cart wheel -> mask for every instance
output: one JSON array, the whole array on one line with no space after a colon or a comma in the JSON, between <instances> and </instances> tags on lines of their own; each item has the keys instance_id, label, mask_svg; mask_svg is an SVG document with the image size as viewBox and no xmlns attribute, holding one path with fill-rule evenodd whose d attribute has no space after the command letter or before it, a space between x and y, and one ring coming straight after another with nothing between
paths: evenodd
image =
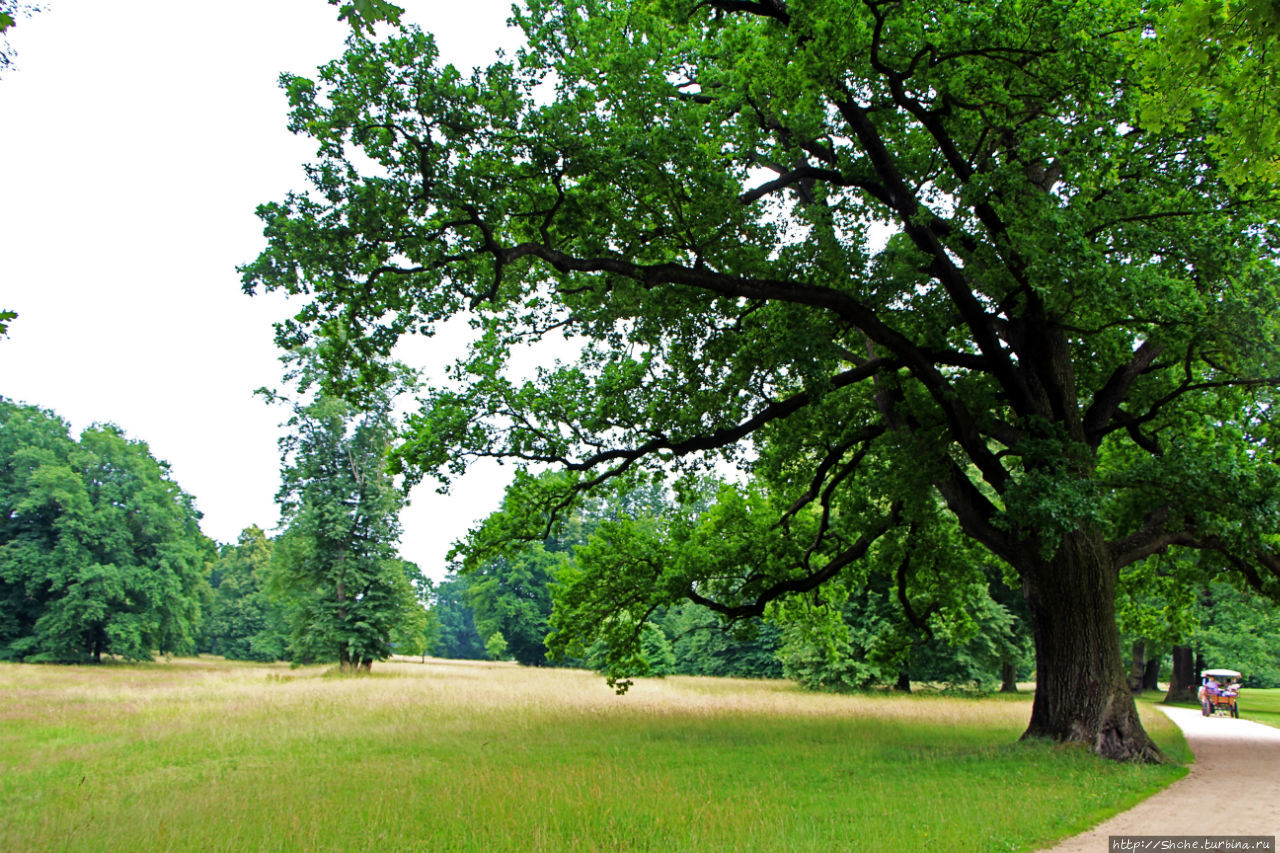
<instances>
[{"instance_id":1,"label":"cart wheel","mask_svg":"<svg viewBox=\"0 0 1280 853\"><path fill-rule=\"evenodd\" d=\"M1238 707L1235 705L1231 705L1231 718L1238 718L1239 714L1238 713Z\"/></svg>"},{"instance_id":2,"label":"cart wheel","mask_svg":"<svg viewBox=\"0 0 1280 853\"><path fill-rule=\"evenodd\" d=\"M1202 715L1207 717L1212 714L1212 710L1211 705L1209 701L1204 701L1202 704Z\"/></svg>"}]
</instances>

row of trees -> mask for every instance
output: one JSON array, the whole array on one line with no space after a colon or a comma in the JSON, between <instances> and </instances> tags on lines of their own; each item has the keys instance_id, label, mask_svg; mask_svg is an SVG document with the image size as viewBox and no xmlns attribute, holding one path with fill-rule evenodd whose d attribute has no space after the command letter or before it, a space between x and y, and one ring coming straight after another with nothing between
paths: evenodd
<instances>
[{"instance_id":1,"label":"row of trees","mask_svg":"<svg viewBox=\"0 0 1280 853\"><path fill-rule=\"evenodd\" d=\"M978 563L967 584L955 583L957 569L911 573L896 571L860 577L845 587L828 586L821 595L793 601L738 624L728 624L712 610L687 600L605 625L575 624L564 616L579 607L577 585L591 573L645 560L677 559L662 549L688 549L682 559L704 559L671 520L681 510L676 495L650 486L585 502L538 541L487 556L477 547L458 572L434 589L432 617L440 626L431 654L483 660L496 644L505 656L526 665L563 664L592 666L623 682L621 673L786 676L815 689L850 690L886 683L908 689L912 680L1011 689L1033 673L1032 638L1027 610L1015 582L991 564ZM1280 686L1280 651L1271 640L1280 628L1280 607L1251 595L1195 562L1165 556L1142 561L1121 577L1118 613L1120 635L1132 655L1131 690L1152 689L1169 675L1167 663L1175 649L1193 649L1210 664L1245 669L1253 686ZM729 505L728 487L708 481L693 491L697 515ZM494 539L494 529L516 524L519 504L509 501L472 534L473 542ZM970 556L959 537L945 547L962 559ZM929 543L926 537L909 544L918 563ZM733 546L716 541L715 550Z\"/></svg>"},{"instance_id":2,"label":"row of trees","mask_svg":"<svg viewBox=\"0 0 1280 853\"><path fill-rule=\"evenodd\" d=\"M675 496L654 485L590 501L536 543L484 559L477 556L433 590L393 549L400 495L384 468L387 415L326 399L294 408L283 489L287 529L275 540L255 526L219 549L199 533L193 504L141 442L130 441L115 427L92 427L74 441L64 420L37 408L0 400L3 413L3 505L8 509L0 536L0 657L35 661L99 659L103 653L144 660L154 652L207 652L242 660L336 660L347 668L366 668L392 651L464 658L503 657L536 667L549 663L548 636L565 619L553 613L555 598L575 595L575 583L600 560L632 560L627 548L659 548L636 531L668 527L681 508ZM654 608L638 622L556 632L561 663L591 666L611 674L696 674L793 678L814 689L849 690L887 681L904 688L914 681L1011 685L1031 672L1030 634L1020 598L990 566L965 586L900 575L877 575L731 626L693 601ZM1280 657L1268 641L1280 627L1280 611L1187 564L1152 559L1121 578L1120 627L1134 649L1132 686L1153 682L1158 664L1177 645L1196 647L1207 660L1244 669L1253 685L1280 684ZM708 481L693 491L699 514L729 504L722 487ZM511 502L488 519L476 537L513 522ZM633 645L619 630L636 632Z\"/></svg>"},{"instance_id":3,"label":"row of trees","mask_svg":"<svg viewBox=\"0 0 1280 853\"><path fill-rule=\"evenodd\" d=\"M115 426L93 426L73 440L67 423L47 410L0 400L0 659L35 661L100 661L104 654L147 660L154 654L206 651L249 660L337 661L343 669L365 669L391 653L392 643L419 652L426 641L425 584L416 566L401 559L396 552L403 495L386 469L385 451L391 432L390 401L358 411L344 401L322 396L291 407L280 493L283 533L272 541L257 526L244 531L237 543L219 548L201 533L193 499L175 484L144 443L129 439ZM305 358L291 361L301 372Z\"/></svg>"},{"instance_id":4,"label":"row of trees","mask_svg":"<svg viewBox=\"0 0 1280 853\"><path fill-rule=\"evenodd\" d=\"M1130 690L1155 690L1163 662L1173 658L1175 668L1169 675L1169 699L1194 698L1199 671L1207 667L1230 668L1244 672L1244 684L1253 687L1280 687L1280 648L1273 639L1280 635L1280 604L1252 593L1237 579L1218 575L1199 563L1166 555L1146 561L1122 575L1118 603L1118 621L1122 639L1130 653L1128 676Z\"/></svg>"},{"instance_id":5,"label":"row of trees","mask_svg":"<svg viewBox=\"0 0 1280 853\"><path fill-rule=\"evenodd\" d=\"M757 616L733 621L698 602L657 603L617 612L608 620L593 623L580 615L595 611L587 599L600 593L591 580L605 574L618 583L668 561L718 561L739 573L767 555L766 494L702 478L672 492L654 483L613 491L586 501L549 529L542 541L490 551L481 543L513 540L505 535L526 521L517 485L502 508L473 532L465 548L464 578L479 630L521 638L511 646L514 657L524 663L542 664L550 647L556 659L585 662L604 671L612 683L624 690L630 676L674 671L699 674L786 675L814 688L853 690L886 680L906 686L912 680L983 684L1002 679L1012 689L1018 673L1030 674L1030 646L1025 607L994 568L977 566L961 584L929 567L918 571L898 561L889 572L874 572L825 589L822 594L778 603ZM728 513L747 526L728 541L720 536ZM562 476L551 474L536 478L537 485L554 493ZM926 538L903 544L922 564ZM970 557L957 539L953 560ZM674 651L674 661L665 660L662 649Z\"/></svg>"}]
</instances>

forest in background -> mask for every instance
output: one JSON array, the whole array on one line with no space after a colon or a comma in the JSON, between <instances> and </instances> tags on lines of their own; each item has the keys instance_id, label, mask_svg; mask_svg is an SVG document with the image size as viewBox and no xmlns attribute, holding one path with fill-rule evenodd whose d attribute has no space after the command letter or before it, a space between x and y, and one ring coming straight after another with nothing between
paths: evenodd
<instances>
[{"instance_id":1,"label":"forest in background","mask_svg":"<svg viewBox=\"0 0 1280 853\"><path fill-rule=\"evenodd\" d=\"M545 537L512 553L454 563L436 584L394 551L394 514L380 516L386 534L366 558L368 592L349 595L361 628L348 637L323 566L300 572L323 530L322 521L343 495L302 497L309 477L286 468L292 496L283 531L274 535L252 525L233 543L216 543L201 534L195 500L171 480L167 466L116 426L93 426L74 438L65 419L39 408L0 399L0 660L75 662L111 657L143 661L157 654L215 654L234 660L342 663L343 650L357 650L354 666L399 654L593 668L610 673L603 641L577 647L562 635L557 656L555 598L569 591L580 561L602 559L591 535L622 523L670 523L673 513L703 513L736 487L709 480L699 484L692 511L660 484L615 494L587 503ZM875 576L733 624L693 601L657 609L641 621L641 660L628 663L632 673L788 678L814 690L851 691L887 685L909 690L912 683L967 690L1010 690L1035 676L1029 629L1019 594L995 565L986 565L975 584L943 591L940 578ZM1203 663L1242 670L1250 687L1280 687L1280 608L1184 561L1155 557L1123 576L1119 626L1132 660L1134 688L1169 680L1173 647L1192 647ZM337 460L352 465L350 413L331 402L292 411L298 433L327 448L288 457L326 461L322 479L332 488ZM389 512L403 500L385 469L378 439L364 461L365 506L378 494ZM344 536L328 534L335 543L378 539L367 524ZM509 522L506 505L484 522L491 527Z\"/></svg>"}]
</instances>

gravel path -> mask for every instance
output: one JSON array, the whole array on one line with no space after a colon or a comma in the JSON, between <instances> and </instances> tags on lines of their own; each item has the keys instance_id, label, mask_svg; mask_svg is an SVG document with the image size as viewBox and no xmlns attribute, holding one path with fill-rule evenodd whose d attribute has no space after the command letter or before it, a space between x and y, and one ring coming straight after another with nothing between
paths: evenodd
<instances>
[{"instance_id":1,"label":"gravel path","mask_svg":"<svg viewBox=\"0 0 1280 853\"><path fill-rule=\"evenodd\" d=\"M1100 853L1107 850L1109 835L1251 835L1280 836L1280 729L1241 719L1202 716L1198 709L1156 706L1180 727L1195 757L1189 774L1163 791L1090 830L1051 848L1052 853Z\"/></svg>"}]
</instances>

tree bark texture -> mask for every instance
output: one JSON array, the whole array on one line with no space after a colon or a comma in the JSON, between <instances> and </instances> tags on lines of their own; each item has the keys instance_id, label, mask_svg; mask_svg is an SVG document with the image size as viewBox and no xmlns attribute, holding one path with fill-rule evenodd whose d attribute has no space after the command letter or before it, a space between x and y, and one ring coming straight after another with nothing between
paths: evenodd
<instances>
[{"instance_id":1,"label":"tree bark texture","mask_svg":"<svg viewBox=\"0 0 1280 853\"><path fill-rule=\"evenodd\" d=\"M1164 702L1195 701L1198 686L1196 671L1194 667L1192 649L1188 646L1174 646L1172 651L1173 663L1173 670L1168 690Z\"/></svg>"},{"instance_id":2,"label":"tree bark texture","mask_svg":"<svg viewBox=\"0 0 1280 853\"><path fill-rule=\"evenodd\" d=\"M1129 689L1136 694L1141 694L1143 687L1143 676L1145 668L1145 641L1140 638L1133 642L1131 649L1131 663L1129 673Z\"/></svg>"},{"instance_id":3,"label":"tree bark texture","mask_svg":"<svg viewBox=\"0 0 1280 853\"><path fill-rule=\"evenodd\" d=\"M1012 661L1007 660L1002 662L1001 667L1001 685L1000 692L1005 693L1018 693L1016 673L1016 664Z\"/></svg>"},{"instance_id":4,"label":"tree bark texture","mask_svg":"<svg viewBox=\"0 0 1280 853\"><path fill-rule=\"evenodd\" d=\"M1161 662L1161 657L1157 655L1148 659L1144 668L1142 688L1145 691L1155 691L1159 689L1158 681Z\"/></svg>"},{"instance_id":5,"label":"tree bark texture","mask_svg":"<svg viewBox=\"0 0 1280 853\"><path fill-rule=\"evenodd\" d=\"M1023 574L1024 594L1031 613L1037 660L1037 684L1030 723L1023 738L1045 737L1062 742L1081 742L1099 754L1116 760L1158 762L1164 758L1141 726L1134 699L1127 686L1114 610L1116 572L1114 562L1100 532L1082 529L1065 536L1054 558Z\"/></svg>"}]
</instances>

